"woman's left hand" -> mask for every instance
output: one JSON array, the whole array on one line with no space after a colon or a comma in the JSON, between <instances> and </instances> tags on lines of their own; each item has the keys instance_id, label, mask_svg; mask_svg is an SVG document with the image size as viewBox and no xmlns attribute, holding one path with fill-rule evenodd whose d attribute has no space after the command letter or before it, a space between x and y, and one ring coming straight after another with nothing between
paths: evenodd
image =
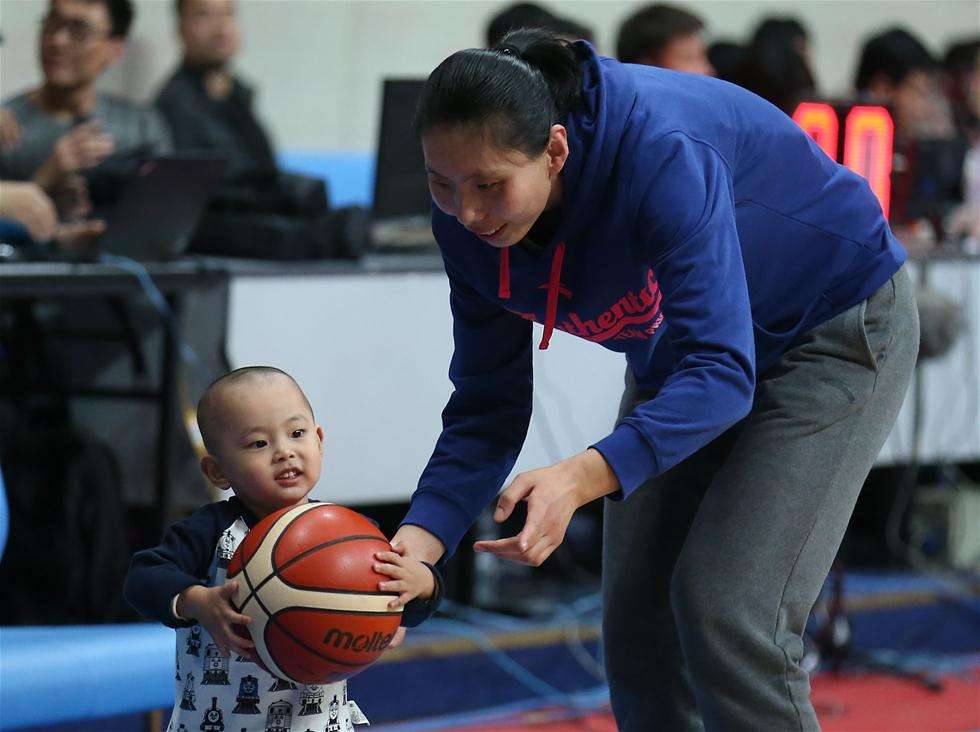
<instances>
[{"instance_id":1,"label":"woman's left hand","mask_svg":"<svg viewBox=\"0 0 980 732\"><path fill-rule=\"evenodd\" d=\"M519 474L509 486L499 495L493 519L499 524L508 518L519 501L527 502L527 517L523 529L517 536L496 540L475 542L474 547L476 551L488 552L517 563L535 566L541 565L562 542L573 513L581 506L596 498L615 492L620 486L614 473L598 451L590 449L548 467Z\"/></svg>"}]
</instances>

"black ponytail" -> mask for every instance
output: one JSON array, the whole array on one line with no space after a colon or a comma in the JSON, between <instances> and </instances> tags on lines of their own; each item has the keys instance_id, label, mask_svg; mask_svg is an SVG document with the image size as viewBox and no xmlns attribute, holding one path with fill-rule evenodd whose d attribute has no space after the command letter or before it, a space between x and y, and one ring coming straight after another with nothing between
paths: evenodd
<instances>
[{"instance_id":1,"label":"black ponytail","mask_svg":"<svg viewBox=\"0 0 980 732\"><path fill-rule=\"evenodd\" d=\"M582 84L579 57L572 45L547 31L539 29L521 29L508 33L492 50L472 49L456 52L444 61L430 74L422 93L416 118L416 129L420 135L438 126L475 125L484 127L497 147L519 150L531 158L546 150L552 124L564 124L568 114L581 104Z\"/></svg>"}]
</instances>

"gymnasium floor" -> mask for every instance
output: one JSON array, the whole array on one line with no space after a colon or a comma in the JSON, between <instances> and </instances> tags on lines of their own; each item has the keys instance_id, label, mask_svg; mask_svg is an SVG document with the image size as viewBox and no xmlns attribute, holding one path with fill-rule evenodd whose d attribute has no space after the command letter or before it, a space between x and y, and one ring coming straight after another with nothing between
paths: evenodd
<instances>
[{"instance_id":1,"label":"gymnasium floor","mask_svg":"<svg viewBox=\"0 0 980 732\"><path fill-rule=\"evenodd\" d=\"M520 619L449 606L447 616L433 619L410 633L406 643L350 682L350 694L370 718L374 732L422 732L435 729L462 732L610 732L616 728L609 713L599 654L599 598L593 593L564 603L549 617ZM907 671L924 672L941 683L941 691L931 691L915 681L879 673L857 672L835 675L824 670L813 678L813 699L825 732L980 732L980 596L927 577L905 574L848 574L845 581L845 607L853 633L852 647L874 661L895 664ZM32 732L139 732L166 727L168 708L155 715L155 726L148 727L145 715L136 714L31 728ZM170 635L160 640L162 676L172 659Z\"/></svg>"},{"instance_id":2,"label":"gymnasium floor","mask_svg":"<svg viewBox=\"0 0 980 732\"><path fill-rule=\"evenodd\" d=\"M922 732L937 730L969 732L980 729L980 655L970 669L941 677L943 691L935 693L907 681L888 676L871 674L837 677L829 674L819 675L813 682L813 698L823 732ZM517 713L489 710L479 715L455 718L450 717L422 722L374 727L379 732L412 732L426 730L455 730L462 732L615 732L616 727L607 707L603 705L594 712L575 713L564 707L537 707Z\"/></svg>"},{"instance_id":3,"label":"gymnasium floor","mask_svg":"<svg viewBox=\"0 0 980 732\"><path fill-rule=\"evenodd\" d=\"M908 574L853 574L845 579L846 606L853 633L853 648L873 661L893 664L907 671L921 672L939 683L941 690L931 690L921 683L890 674L851 670L836 674L825 671L817 674L812 681L814 703L824 732L923 732L934 730L965 732L980 731L980 600L974 595L964 594L937 580ZM605 686L596 684L584 690L570 692L558 703L544 695L461 713L436 715L407 722L374 726L380 732L421 732L425 730L456 730L460 732L614 732L615 725L610 714ZM586 613L577 639L591 650L598 651L590 631L598 616ZM526 661L525 668L541 668L527 654L533 638L526 636L522 648L509 651L510 657ZM555 665L567 668L583 666L580 654L571 654L572 658L555 659ZM561 687L560 674L553 672L545 680Z\"/></svg>"}]
</instances>

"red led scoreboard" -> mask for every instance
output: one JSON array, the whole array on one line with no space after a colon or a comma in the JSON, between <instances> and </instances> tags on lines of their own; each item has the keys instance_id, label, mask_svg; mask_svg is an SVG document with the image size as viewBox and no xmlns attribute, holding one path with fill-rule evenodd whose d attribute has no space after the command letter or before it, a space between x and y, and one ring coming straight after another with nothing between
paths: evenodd
<instances>
[{"instance_id":1,"label":"red led scoreboard","mask_svg":"<svg viewBox=\"0 0 980 732\"><path fill-rule=\"evenodd\" d=\"M887 218L890 212L891 182L893 159L894 127L891 116L885 107L872 105L835 104L823 102L804 102L797 107L792 119L812 137L821 148L833 159L866 178L878 199Z\"/></svg>"}]
</instances>

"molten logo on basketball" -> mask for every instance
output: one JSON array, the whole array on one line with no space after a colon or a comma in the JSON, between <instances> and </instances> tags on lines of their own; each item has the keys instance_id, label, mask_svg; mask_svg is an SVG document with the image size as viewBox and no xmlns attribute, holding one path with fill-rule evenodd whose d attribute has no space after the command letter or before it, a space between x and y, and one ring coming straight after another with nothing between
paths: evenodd
<instances>
[{"instance_id":1,"label":"molten logo on basketball","mask_svg":"<svg viewBox=\"0 0 980 732\"><path fill-rule=\"evenodd\" d=\"M334 649L352 650L358 652L379 652L387 648L393 638L394 634L383 634L375 631L371 635L363 634L357 635L332 627L326 634L323 640L324 645L332 645Z\"/></svg>"}]
</instances>

